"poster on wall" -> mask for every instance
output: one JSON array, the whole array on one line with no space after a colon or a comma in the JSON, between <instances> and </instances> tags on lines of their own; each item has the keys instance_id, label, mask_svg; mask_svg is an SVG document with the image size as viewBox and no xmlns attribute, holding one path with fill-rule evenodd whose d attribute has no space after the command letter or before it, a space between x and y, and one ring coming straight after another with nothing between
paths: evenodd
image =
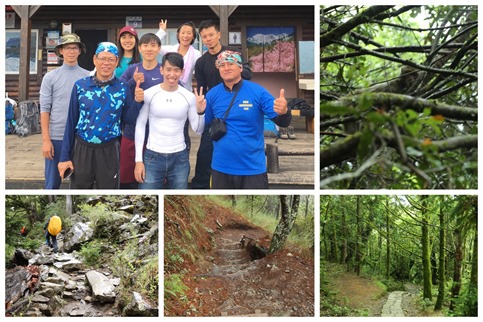
<instances>
[{"instance_id":1,"label":"poster on wall","mask_svg":"<svg viewBox=\"0 0 483 322\"><path fill-rule=\"evenodd\" d=\"M55 48L59 43L60 36L60 32L58 31L49 31L47 32L46 43L46 47L49 48Z\"/></svg>"},{"instance_id":2,"label":"poster on wall","mask_svg":"<svg viewBox=\"0 0 483 322\"><path fill-rule=\"evenodd\" d=\"M295 68L295 27L247 27L247 38L248 58L252 72L294 72Z\"/></svg>"},{"instance_id":3,"label":"poster on wall","mask_svg":"<svg viewBox=\"0 0 483 322\"><path fill-rule=\"evenodd\" d=\"M15 28L15 13L13 12L9 12L5 13L5 28Z\"/></svg>"},{"instance_id":4,"label":"poster on wall","mask_svg":"<svg viewBox=\"0 0 483 322\"><path fill-rule=\"evenodd\" d=\"M57 64L59 63L59 59L54 50L48 50L47 53L47 64L51 65L53 64Z\"/></svg>"},{"instance_id":5,"label":"poster on wall","mask_svg":"<svg viewBox=\"0 0 483 322\"><path fill-rule=\"evenodd\" d=\"M20 43L21 37L19 29L10 29L5 31L5 40L6 44L5 57L5 74L19 74L20 56ZM30 74L37 74L37 66L38 42L38 29L32 29L31 32L30 64Z\"/></svg>"}]
</instances>

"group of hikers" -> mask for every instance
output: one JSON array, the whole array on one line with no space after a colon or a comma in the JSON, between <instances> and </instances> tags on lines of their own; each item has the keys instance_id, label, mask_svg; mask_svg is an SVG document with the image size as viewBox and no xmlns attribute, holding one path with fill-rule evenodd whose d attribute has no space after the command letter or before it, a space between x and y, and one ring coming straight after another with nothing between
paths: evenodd
<instances>
[{"instance_id":1,"label":"group of hikers","mask_svg":"<svg viewBox=\"0 0 483 322\"><path fill-rule=\"evenodd\" d=\"M191 189L268 189L264 144L264 115L280 126L287 127L292 119L283 88L276 98L261 86L251 81L251 70L239 51L220 44L221 34L218 24L211 20L202 20L197 29L192 22L184 23L177 28L177 45L161 45L161 40L166 37L167 20L160 20L158 33L147 33L138 38L138 31L130 26L123 27L118 34L117 44L108 41L99 43L93 56L94 70L88 71L78 65L78 57L87 51L78 34L63 34L54 52L64 60L62 66L46 74L41 82L40 99L43 156L45 160L45 189L59 189L63 178L70 177L70 189L187 189L190 169L189 152L191 148L188 127L201 137ZM202 55L193 45L199 35L207 51ZM159 54L163 55L160 63L157 59ZM193 89L193 76L197 81ZM222 132L218 131L221 122Z\"/></svg>"}]
</instances>

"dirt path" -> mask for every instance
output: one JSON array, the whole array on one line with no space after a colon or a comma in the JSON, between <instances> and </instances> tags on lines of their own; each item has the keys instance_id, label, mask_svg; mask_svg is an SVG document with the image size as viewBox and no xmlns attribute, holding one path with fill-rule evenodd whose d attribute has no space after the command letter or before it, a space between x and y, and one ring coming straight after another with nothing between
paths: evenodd
<instances>
[{"instance_id":1,"label":"dirt path","mask_svg":"<svg viewBox=\"0 0 483 322\"><path fill-rule=\"evenodd\" d=\"M346 272L345 266L329 263L327 266L327 279L329 282L330 289L334 291L339 305L348 307L356 312L359 311L356 315L380 316L385 302L385 291L380 287L371 279L359 276L352 272Z\"/></svg>"},{"instance_id":2,"label":"dirt path","mask_svg":"<svg viewBox=\"0 0 483 322\"><path fill-rule=\"evenodd\" d=\"M433 311L432 307L423 308L421 304L420 297L421 286L414 284L408 282L404 284L404 291L395 291L387 293L370 278L358 276L352 272L346 272L345 267L339 264L327 263L326 268L328 287L335 296L338 305L350 308L350 311L344 314L352 316L371 316L394 317L411 317L434 316L444 316L441 311L437 312ZM332 311L325 315L321 312L322 316L331 316Z\"/></svg>"},{"instance_id":3,"label":"dirt path","mask_svg":"<svg viewBox=\"0 0 483 322\"><path fill-rule=\"evenodd\" d=\"M219 230L214 234L214 251L206 256L213 264L208 271L200 274L195 274L191 280L188 308L183 307L183 311L178 313L185 316L314 316L313 263L306 262L297 255L283 252L268 256L258 260L252 260L247 250L241 246L240 241L243 235L258 241L259 245L268 246L268 236L267 232L259 228L237 223L232 223Z\"/></svg>"}]
</instances>

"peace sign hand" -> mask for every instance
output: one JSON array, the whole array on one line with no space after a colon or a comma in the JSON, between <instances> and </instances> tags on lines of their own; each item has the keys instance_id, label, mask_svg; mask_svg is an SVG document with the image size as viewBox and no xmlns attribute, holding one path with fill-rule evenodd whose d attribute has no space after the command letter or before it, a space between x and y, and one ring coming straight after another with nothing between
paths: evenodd
<instances>
[{"instance_id":1,"label":"peace sign hand","mask_svg":"<svg viewBox=\"0 0 483 322\"><path fill-rule=\"evenodd\" d=\"M161 19L159 23L159 29L163 29L165 32L167 29L167 20L165 20Z\"/></svg>"},{"instance_id":2,"label":"peace sign hand","mask_svg":"<svg viewBox=\"0 0 483 322\"><path fill-rule=\"evenodd\" d=\"M198 93L197 88L194 88L194 92L196 99L196 106L198 114L204 113L206 108L206 100L204 95L203 94L203 87L200 87L200 92L198 96Z\"/></svg>"}]
</instances>

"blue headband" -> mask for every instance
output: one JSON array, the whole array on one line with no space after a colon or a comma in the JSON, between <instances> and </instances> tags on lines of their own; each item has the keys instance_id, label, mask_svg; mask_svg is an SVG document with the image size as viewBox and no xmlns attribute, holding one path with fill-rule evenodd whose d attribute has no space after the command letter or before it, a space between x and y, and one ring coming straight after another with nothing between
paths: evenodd
<instances>
[{"instance_id":1,"label":"blue headband","mask_svg":"<svg viewBox=\"0 0 483 322\"><path fill-rule=\"evenodd\" d=\"M114 54L117 58L119 55L118 49L117 47L114 43L110 42L100 42L98 46L95 53L97 55L102 52L108 52Z\"/></svg>"}]
</instances>

